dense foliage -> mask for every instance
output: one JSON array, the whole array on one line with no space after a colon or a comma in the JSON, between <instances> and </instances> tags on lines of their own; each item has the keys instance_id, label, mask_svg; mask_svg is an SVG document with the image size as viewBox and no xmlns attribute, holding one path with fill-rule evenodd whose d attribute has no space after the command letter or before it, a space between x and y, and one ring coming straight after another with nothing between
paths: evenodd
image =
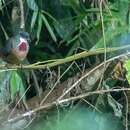
<instances>
[{"instance_id":1,"label":"dense foliage","mask_svg":"<svg viewBox=\"0 0 130 130\"><path fill-rule=\"evenodd\" d=\"M63 59L77 54L84 51L92 51L100 48L104 48L104 53L109 48L118 47L122 47L130 44L130 27L129 29L130 19L129 15L130 11L130 4L129 0L23 0L25 23L25 30L30 33L31 38L30 49L27 58L23 64L26 65L43 64L50 63L53 61L59 61L56 59ZM71 86L87 72L94 67L106 60L125 53L129 49L121 49L121 51L106 53L90 56L76 60L70 60L74 62L65 63L51 68L47 66L46 69L39 69L35 70L27 69L12 70L10 69L0 70L0 87L1 91L0 96L0 109L4 107L8 103L12 102L16 105L19 100L23 99L23 104L19 107L23 106L26 108L28 100L36 96L41 96L46 97L44 91L47 92L55 86L57 88L60 86L66 86L69 84ZM94 74L91 74L89 79L78 84L75 89L68 93L67 97L76 96L85 92L89 92L93 90L100 90L104 89L107 90L113 88L129 88L130 77L129 62L128 57L116 60L114 58L112 65L106 65L107 70L105 71L101 68L97 70ZM110 112L120 120L125 127L127 127L129 119L128 117L129 113L129 94L129 90L125 94L124 92L116 93L109 93L102 95L94 95L87 99L89 105L84 105L103 112ZM18 33L20 29L20 12L18 0L0 0L0 44L4 44L6 39L7 35L10 37ZM52 93L52 97L47 102L51 102L54 97L59 93L61 94L59 89L56 94ZM79 104L76 102L70 103L67 107ZM3 64L2 59L0 64ZM112 73L113 77L110 77Z\"/></svg>"}]
</instances>

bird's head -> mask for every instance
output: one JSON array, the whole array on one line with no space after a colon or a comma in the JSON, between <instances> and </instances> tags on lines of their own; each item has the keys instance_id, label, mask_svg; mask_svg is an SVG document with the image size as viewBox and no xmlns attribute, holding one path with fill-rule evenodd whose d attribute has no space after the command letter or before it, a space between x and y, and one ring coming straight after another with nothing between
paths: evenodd
<instances>
[{"instance_id":1,"label":"bird's head","mask_svg":"<svg viewBox=\"0 0 130 130\"><path fill-rule=\"evenodd\" d=\"M21 32L19 35L19 41L20 41L18 45L17 44L17 49L18 47L19 51L24 51L22 52L27 51L28 51L29 47L29 43L30 39L29 34L26 32Z\"/></svg>"},{"instance_id":2,"label":"bird's head","mask_svg":"<svg viewBox=\"0 0 130 130\"><path fill-rule=\"evenodd\" d=\"M29 42L30 41L30 37L28 32L22 32L21 31L20 36L25 39Z\"/></svg>"}]
</instances>

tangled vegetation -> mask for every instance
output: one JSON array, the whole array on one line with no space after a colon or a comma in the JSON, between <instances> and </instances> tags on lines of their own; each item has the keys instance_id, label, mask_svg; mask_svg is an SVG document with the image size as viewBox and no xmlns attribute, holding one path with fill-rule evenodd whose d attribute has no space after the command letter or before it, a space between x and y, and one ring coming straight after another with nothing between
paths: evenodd
<instances>
[{"instance_id":1,"label":"tangled vegetation","mask_svg":"<svg viewBox=\"0 0 130 130\"><path fill-rule=\"evenodd\" d=\"M13 36L19 33L22 21L20 16L22 11L19 5L19 1L22 1L24 9L24 28L30 35L31 39L29 52L27 58L23 61L22 65L4 65L6 64L1 58L0 63L0 116L1 128L7 130L11 127L13 130L22 128L28 130L32 129L37 130L46 129L50 130L55 129L81 130L86 129L103 130L112 129L111 126L113 126L113 130L126 130L130 129L129 123L130 107L129 103L130 93L129 82L130 84L130 63L129 58L130 54L129 50L130 46L130 30L129 26L130 22L130 4L129 0L0 0L0 45L4 44L7 37Z\"/></svg>"}]
</instances>

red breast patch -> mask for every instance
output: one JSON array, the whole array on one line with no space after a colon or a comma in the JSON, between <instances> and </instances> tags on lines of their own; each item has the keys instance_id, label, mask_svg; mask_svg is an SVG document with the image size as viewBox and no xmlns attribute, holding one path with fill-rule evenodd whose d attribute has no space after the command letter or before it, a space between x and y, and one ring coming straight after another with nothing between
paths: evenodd
<instances>
[{"instance_id":1,"label":"red breast patch","mask_svg":"<svg viewBox=\"0 0 130 130\"><path fill-rule=\"evenodd\" d=\"M27 49L27 44L24 42L22 42L19 47L19 50L22 51L26 51Z\"/></svg>"}]
</instances>

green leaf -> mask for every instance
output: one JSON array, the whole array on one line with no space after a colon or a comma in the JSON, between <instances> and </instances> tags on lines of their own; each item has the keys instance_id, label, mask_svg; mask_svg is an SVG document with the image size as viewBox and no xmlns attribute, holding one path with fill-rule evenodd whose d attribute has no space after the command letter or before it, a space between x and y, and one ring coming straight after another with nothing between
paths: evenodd
<instances>
[{"instance_id":1,"label":"green leaf","mask_svg":"<svg viewBox=\"0 0 130 130\"><path fill-rule=\"evenodd\" d=\"M38 11L38 7L35 1L36 0L27 0L27 5L28 3L29 8L35 11Z\"/></svg>"},{"instance_id":2,"label":"green leaf","mask_svg":"<svg viewBox=\"0 0 130 130\"><path fill-rule=\"evenodd\" d=\"M0 10L2 7L2 0L0 0Z\"/></svg>"},{"instance_id":3,"label":"green leaf","mask_svg":"<svg viewBox=\"0 0 130 130\"><path fill-rule=\"evenodd\" d=\"M57 22L57 20L48 12L44 10L41 10L42 13L46 15L50 18L55 22Z\"/></svg>"},{"instance_id":4,"label":"green leaf","mask_svg":"<svg viewBox=\"0 0 130 130\"><path fill-rule=\"evenodd\" d=\"M22 95L23 95L25 91L21 78L17 73L15 70L14 73L13 71L10 79L10 85L11 89L10 87L11 95L11 99L13 100L16 93L17 92L19 91L22 97ZM25 98L25 97L24 96L24 98Z\"/></svg>"},{"instance_id":5,"label":"green leaf","mask_svg":"<svg viewBox=\"0 0 130 130\"><path fill-rule=\"evenodd\" d=\"M7 103L7 100L11 97L7 97L9 96L9 92L7 91L9 87L9 83L10 85L9 81L11 80L9 80L11 76L11 71L2 70L1 68L0 73L0 109L3 109L3 106L4 108ZM0 64L2 64L2 62L0 59Z\"/></svg>"},{"instance_id":6,"label":"green leaf","mask_svg":"<svg viewBox=\"0 0 130 130\"><path fill-rule=\"evenodd\" d=\"M6 3L5 2L4 0L0 0L0 9L2 9L2 5Z\"/></svg>"},{"instance_id":7,"label":"green leaf","mask_svg":"<svg viewBox=\"0 0 130 130\"><path fill-rule=\"evenodd\" d=\"M116 29L111 31L111 29L106 31L105 30L105 35L106 47L116 47L126 45L130 44L129 43L129 39L130 33L129 33L130 31L128 27L129 26L120 26L122 27L117 27ZM104 41L103 37L90 49L93 50L100 48L103 48L104 47L104 43L103 39Z\"/></svg>"},{"instance_id":8,"label":"green leaf","mask_svg":"<svg viewBox=\"0 0 130 130\"><path fill-rule=\"evenodd\" d=\"M56 37L53 31L46 18L42 13L42 18L46 26L46 27L48 30L52 38L55 42L57 41Z\"/></svg>"},{"instance_id":9,"label":"green leaf","mask_svg":"<svg viewBox=\"0 0 130 130\"><path fill-rule=\"evenodd\" d=\"M123 106L119 103L112 97L110 93L107 94L108 103L112 108L114 112L115 116L119 117L120 119L122 116L122 110Z\"/></svg>"},{"instance_id":10,"label":"green leaf","mask_svg":"<svg viewBox=\"0 0 130 130\"><path fill-rule=\"evenodd\" d=\"M34 11L33 14L31 22L31 29L33 29L36 22L37 14L38 16L38 11Z\"/></svg>"},{"instance_id":11,"label":"green leaf","mask_svg":"<svg viewBox=\"0 0 130 130\"><path fill-rule=\"evenodd\" d=\"M124 65L122 66L127 70L127 74L126 77L128 81L129 85L130 83L130 60L126 60Z\"/></svg>"},{"instance_id":12,"label":"green leaf","mask_svg":"<svg viewBox=\"0 0 130 130\"><path fill-rule=\"evenodd\" d=\"M130 3L130 1L128 0L120 0L123 2Z\"/></svg>"},{"instance_id":13,"label":"green leaf","mask_svg":"<svg viewBox=\"0 0 130 130\"><path fill-rule=\"evenodd\" d=\"M68 3L74 10L77 14L83 13L83 8L80 7L80 3L79 0L65 0L67 3L68 1Z\"/></svg>"},{"instance_id":14,"label":"green leaf","mask_svg":"<svg viewBox=\"0 0 130 130\"><path fill-rule=\"evenodd\" d=\"M59 22L54 24L54 26L57 32L61 38L65 41L70 41L68 40L72 39L72 35L74 31L74 23L71 21L73 20L63 21L62 20L60 21Z\"/></svg>"},{"instance_id":15,"label":"green leaf","mask_svg":"<svg viewBox=\"0 0 130 130\"><path fill-rule=\"evenodd\" d=\"M42 27L42 20L41 13L39 13L38 24L37 37L38 41L40 39L40 35Z\"/></svg>"}]
</instances>

